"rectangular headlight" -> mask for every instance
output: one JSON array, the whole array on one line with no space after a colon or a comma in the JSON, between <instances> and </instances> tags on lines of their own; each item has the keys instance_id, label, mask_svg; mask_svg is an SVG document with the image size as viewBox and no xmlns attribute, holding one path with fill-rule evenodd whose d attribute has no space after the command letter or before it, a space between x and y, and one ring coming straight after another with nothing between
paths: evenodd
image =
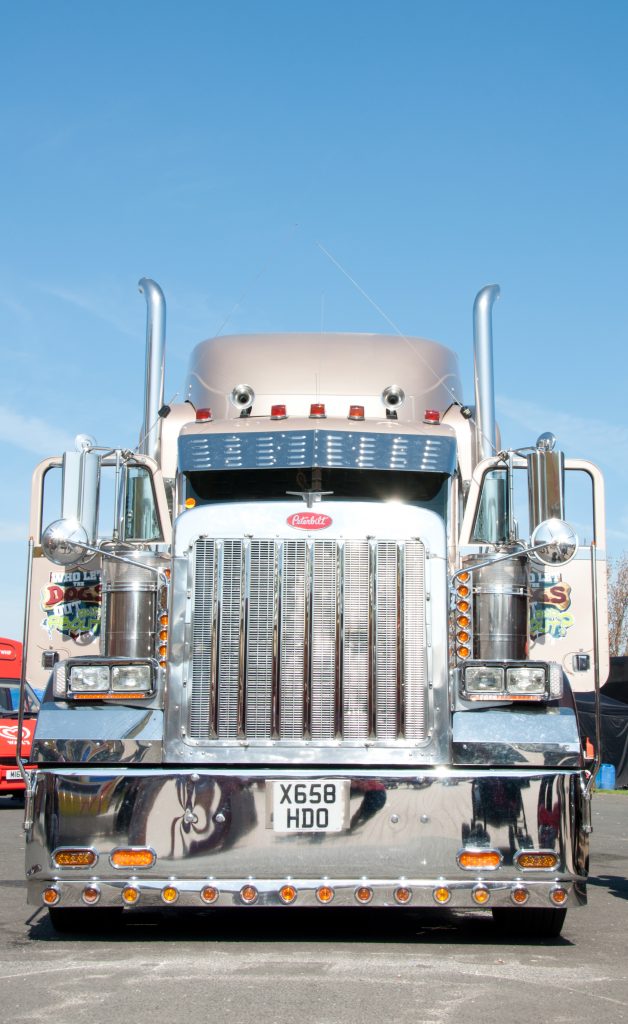
<instances>
[{"instance_id":1,"label":"rectangular headlight","mask_svg":"<svg viewBox=\"0 0 628 1024\"><path fill-rule=\"evenodd\" d=\"M501 693L504 689L504 669L497 666L465 666L464 671L464 685L466 692L482 694L487 693Z\"/></svg>"},{"instance_id":2,"label":"rectangular headlight","mask_svg":"<svg viewBox=\"0 0 628 1024\"><path fill-rule=\"evenodd\" d=\"M141 665L131 665L113 666L112 671L112 690L115 692L149 692L152 688L152 677L151 666L147 664Z\"/></svg>"},{"instance_id":3,"label":"rectangular headlight","mask_svg":"<svg viewBox=\"0 0 628 1024\"><path fill-rule=\"evenodd\" d=\"M544 666L518 666L508 668L506 678L506 686L508 693L526 695L524 694L539 695L543 695L546 691L546 674Z\"/></svg>"},{"instance_id":4,"label":"rectangular headlight","mask_svg":"<svg viewBox=\"0 0 628 1024\"><path fill-rule=\"evenodd\" d=\"M99 693L108 692L110 688L110 671L108 666L99 666L73 665L70 671L70 688L72 692L91 693Z\"/></svg>"}]
</instances>

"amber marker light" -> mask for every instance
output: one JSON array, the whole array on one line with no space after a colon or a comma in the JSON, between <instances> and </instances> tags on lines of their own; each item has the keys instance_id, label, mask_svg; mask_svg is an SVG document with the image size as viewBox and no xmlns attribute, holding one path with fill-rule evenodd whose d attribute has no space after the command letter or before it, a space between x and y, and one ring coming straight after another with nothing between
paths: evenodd
<instances>
[{"instance_id":1,"label":"amber marker light","mask_svg":"<svg viewBox=\"0 0 628 1024\"><path fill-rule=\"evenodd\" d=\"M84 887L82 894L82 899L85 904L90 905L94 905L99 901L101 894L99 887L94 885Z\"/></svg>"},{"instance_id":2,"label":"amber marker light","mask_svg":"<svg viewBox=\"0 0 628 1024\"><path fill-rule=\"evenodd\" d=\"M484 905L490 900L490 892L485 886L479 885L472 890L472 897L475 903L479 905Z\"/></svg>"},{"instance_id":3,"label":"amber marker light","mask_svg":"<svg viewBox=\"0 0 628 1024\"><path fill-rule=\"evenodd\" d=\"M43 890L42 895L43 903L48 906L52 906L58 903L60 898L59 890L55 887L50 886Z\"/></svg>"},{"instance_id":4,"label":"amber marker light","mask_svg":"<svg viewBox=\"0 0 628 1024\"><path fill-rule=\"evenodd\" d=\"M445 886L439 886L433 890L433 897L436 903L443 905L448 903L451 898L451 892L449 888Z\"/></svg>"},{"instance_id":5,"label":"amber marker light","mask_svg":"<svg viewBox=\"0 0 628 1024\"><path fill-rule=\"evenodd\" d=\"M164 903L169 904L173 904L178 900L179 896L179 891L173 886L167 886L162 889L161 894L161 898Z\"/></svg>"},{"instance_id":6,"label":"amber marker light","mask_svg":"<svg viewBox=\"0 0 628 1024\"><path fill-rule=\"evenodd\" d=\"M529 892L524 886L516 886L511 893L511 901L517 905L523 905L527 903L529 898Z\"/></svg>"},{"instance_id":7,"label":"amber marker light","mask_svg":"<svg viewBox=\"0 0 628 1024\"><path fill-rule=\"evenodd\" d=\"M366 886L361 886L356 889L354 894L357 901L361 904L365 904L370 903L373 897L373 891L370 887Z\"/></svg>"},{"instance_id":8,"label":"amber marker light","mask_svg":"<svg viewBox=\"0 0 628 1024\"><path fill-rule=\"evenodd\" d=\"M462 644L467 644L470 638L469 633L463 630L457 633L457 637L458 641Z\"/></svg>"},{"instance_id":9,"label":"amber marker light","mask_svg":"<svg viewBox=\"0 0 628 1024\"><path fill-rule=\"evenodd\" d=\"M334 890L330 886L322 885L316 891L316 896L318 901L323 905L331 903L334 898Z\"/></svg>"},{"instance_id":10,"label":"amber marker light","mask_svg":"<svg viewBox=\"0 0 628 1024\"><path fill-rule=\"evenodd\" d=\"M167 645L164 644L160 645L159 650L160 659L165 659L167 654Z\"/></svg>"},{"instance_id":11,"label":"amber marker light","mask_svg":"<svg viewBox=\"0 0 628 1024\"><path fill-rule=\"evenodd\" d=\"M412 890L404 886L400 886L394 890L394 897L397 903L403 905L407 904L411 902L412 896Z\"/></svg>"},{"instance_id":12,"label":"amber marker light","mask_svg":"<svg viewBox=\"0 0 628 1024\"><path fill-rule=\"evenodd\" d=\"M191 509L195 507L196 505L196 501L195 499L190 497L185 500L185 506L187 509Z\"/></svg>"},{"instance_id":13,"label":"amber marker light","mask_svg":"<svg viewBox=\"0 0 628 1024\"><path fill-rule=\"evenodd\" d=\"M470 650L466 647L462 646L458 648L458 656L462 658L467 658L470 654Z\"/></svg>"},{"instance_id":14,"label":"amber marker light","mask_svg":"<svg viewBox=\"0 0 628 1024\"><path fill-rule=\"evenodd\" d=\"M93 866L97 860L97 854L92 849L78 848L60 850L53 852L53 862L56 867L86 867Z\"/></svg>"},{"instance_id":15,"label":"amber marker light","mask_svg":"<svg viewBox=\"0 0 628 1024\"><path fill-rule=\"evenodd\" d=\"M207 886L203 887L200 894L202 901L207 904L211 904L216 902L218 898L219 894L218 890L213 886Z\"/></svg>"},{"instance_id":16,"label":"amber marker light","mask_svg":"<svg viewBox=\"0 0 628 1024\"><path fill-rule=\"evenodd\" d=\"M122 899L125 904L130 905L136 904L139 900L140 896L140 892L135 886L127 885L122 891Z\"/></svg>"},{"instance_id":17,"label":"amber marker light","mask_svg":"<svg viewBox=\"0 0 628 1024\"><path fill-rule=\"evenodd\" d=\"M240 891L240 897L243 902L248 905L254 904L258 897L258 891L254 885L244 885Z\"/></svg>"},{"instance_id":18,"label":"amber marker light","mask_svg":"<svg viewBox=\"0 0 628 1024\"><path fill-rule=\"evenodd\" d=\"M460 613L465 613L469 611L470 606L469 602L465 600L458 601L457 608Z\"/></svg>"},{"instance_id":19,"label":"amber marker light","mask_svg":"<svg viewBox=\"0 0 628 1024\"><path fill-rule=\"evenodd\" d=\"M519 868L526 869L552 869L556 867L558 862L558 858L556 854L551 852L534 852L526 851L516 855L514 859Z\"/></svg>"},{"instance_id":20,"label":"amber marker light","mask_svg":"<svg viewBox=\"0 0 628 1024\"><path fill-rule=\"evenodd\" d=\"M567 901L568 895L567 891L561 887L557 887L550 892L550 899L554 904L558 906L562 906Z\"/></svg>"},{"instance_id":21,"label":"amber marker light","mask_svg":"<svg viewBox=\"0 0 628 1024\"><path fill-rule=\"evenodd\" d=\"M294 903L297 897L297 891L294 886L288 884L283 886L279 891L280 900L285 904L290 904Z\"/></svg>"},{"instance_id":22,"label":"amber marker light","mask_svg":"<svg viewBox=\"0 0 628 1024\"><path fill-rule=\"evenodd\" d=\"M488 869L493 870L499 867L501 863L501 854L496 850L463 850L458 855L457 860L460 867L466 870Z\"/></svg>"},{"instance_id":23,"label":"amber marker light","mask_svg":"<svg viewBox=\"0 0 628 1024\"><path fill-rule=\"evenodd\" d=\"M111 865L117 868L126 868L130 867L149 868L153 866L156 860L156 856L153 850L145 848L138 849L124 848L113 851L110 857Z\"/></svg>"},{"instance_id":24,"label":"amber marker light","mask_svg":"<svg viewBox=\"0 0 628 1024\"><path fill-rule=\"evenodd\" d=\"M469 596L469 587L465 585L462 585L457 588L457 592L460 597L465 598Z\"/></svg>"}]
</instances>

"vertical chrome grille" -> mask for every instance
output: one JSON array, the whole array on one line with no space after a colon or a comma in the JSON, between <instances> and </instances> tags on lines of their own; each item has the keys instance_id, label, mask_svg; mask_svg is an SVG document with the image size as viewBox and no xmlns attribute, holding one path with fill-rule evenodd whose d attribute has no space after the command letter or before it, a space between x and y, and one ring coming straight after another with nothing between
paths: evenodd
<instances>
[{"instance_id":1,"label":"vertical chrome grille","mask_svg":"<svg viewBox=\"0 0 628 1024\"><path fill-rule=\"evenodd\" d=\"M193 594L191 600L191 651L188 696L188 734L195 740L261 740L421 742L429 731L425 548L420 541L318 540L213 540L201 538L194 545Z\"/></svg>"},{"instance_id":2,"label":"vertical chrome grille","mask_svg":"<svg viewBox=\"0 0 628 1024\"><path fill-rule=\"evenodd\" d=\"M312 739L327 740L335 738L337 729L337 689L339 636L338 621L338 560L337 545L335 541L315 541L312 550L311 591L311 647L310 670L310 732Z\"/></svg>"}]
</instances>

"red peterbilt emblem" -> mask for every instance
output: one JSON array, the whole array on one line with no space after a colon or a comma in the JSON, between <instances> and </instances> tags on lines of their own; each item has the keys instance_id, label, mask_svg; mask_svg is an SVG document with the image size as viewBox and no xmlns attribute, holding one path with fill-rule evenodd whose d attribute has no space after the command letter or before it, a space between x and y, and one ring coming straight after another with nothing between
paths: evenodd
<instances>
[{"instance_id":1,"label":"red peterbilt emblem","mask_svg":"<svg viewBox=\"0 0 628 1024\"><path fill-rule=\"evenodd\" d=\"M325 514L312 512L296 513L288 517L286 521L288 525L294 528L306 530L318 530L327 528L332 525L333 521L331 517Z\"/></svg>"}]
</instances>

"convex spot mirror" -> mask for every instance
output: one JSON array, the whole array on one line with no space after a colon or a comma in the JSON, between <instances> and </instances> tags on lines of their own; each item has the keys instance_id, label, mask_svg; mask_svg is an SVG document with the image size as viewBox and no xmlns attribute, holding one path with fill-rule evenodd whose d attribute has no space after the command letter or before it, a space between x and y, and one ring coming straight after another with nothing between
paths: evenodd
<instances>
[{"instance_id":1,"label":"convex spot mirror","mask_svg":"<svg viewBox=\"0 0 628 1024\"><path fill-rule=\"evenodd\" d=\"M73 565L91 556L87 533L83 525L76 519L59 519L50 524L44 531L41 538L41 547L46 558L55 564L66 566Z\"/></svg>"},{"instance_id":2,"label":"convex spot mirror","mask_svg":"<svg viewBox=\"0 0 628 1024\"><path fill-rule=\"evenodd\" d=\"M552 518L542 522L537 526L532 534L530 556L534 560L546 565L563 565L569 562L575 556L578 546L578 538L572 527L562 519Z\"/></svg>"}]
</instances>

